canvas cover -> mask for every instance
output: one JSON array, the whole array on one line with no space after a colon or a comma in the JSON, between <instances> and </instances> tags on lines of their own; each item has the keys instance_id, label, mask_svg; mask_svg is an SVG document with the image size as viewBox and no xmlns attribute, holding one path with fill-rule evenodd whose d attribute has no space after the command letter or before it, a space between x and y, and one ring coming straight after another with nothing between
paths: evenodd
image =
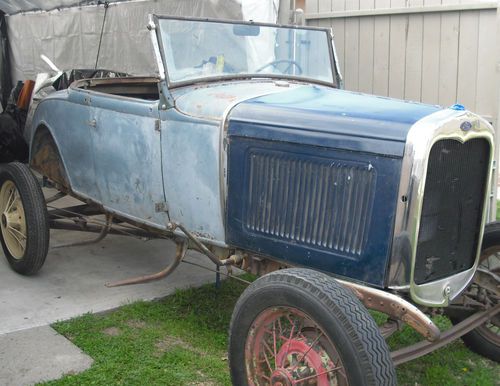
<instances>
[{"instance_id":1,"label":"canvas cover","mask_svg":"<svg viewBox=\"0 0 500 386\"><path fill-rule=\"evenodd\" d=\"M60 69L85 68L95 68L97 54L105 10L104 5L92 5L41 12L20 13L6 17L7 21L10 51L11 70L13 80L35 79L37 73L49 71L48 67L40 58L40 54L46 54ZM107 13L97 67L129 73L135 75L153 75L157 73L149 32L146 27L148 14L204 17L243 20L241 0L147 0L110 3ZM273 6L275 0L264 0L263 2ZM262 0L251 0L250 2L262 2Z\"/></svg>"},{"instance_id":2,"label":"canvas cover","mask_svg":"<svg viewBox=\"0 0 500 386\"><path fill-rule=\"evenodd\" d=\"M93 0L21 0L12 1L10 0L0 0L0 10L7 14L11 15L22 12L39 11L45 11L80 5L89 4L95 4L99 1ZM121 1L119 0L107 0L110 2Z\"/></svg>"}]
</instances>

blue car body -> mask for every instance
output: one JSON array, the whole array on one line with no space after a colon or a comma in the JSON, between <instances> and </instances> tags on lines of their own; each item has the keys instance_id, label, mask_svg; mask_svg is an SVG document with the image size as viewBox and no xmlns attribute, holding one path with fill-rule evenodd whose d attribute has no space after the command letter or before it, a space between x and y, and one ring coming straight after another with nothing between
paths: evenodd
<instances>
[{"instance_id":1,"label":"blue car body","mask_svg":"<svg viewBox=\"0 0 500 386\"><path fill-rule=\"evenodd\" d=\"M237 105L229 116L228 136L229 140L227 233L228 243L261 253L379 286L384 286L390 253L403 154L408 130L417 120L438 110L437 107L360 94L315 86L302 86L288 91L251 99Z\"/></svg>"},{"instance_id":2,"label":"blue car body","mask_svg":"<svg viewBox=\"0 0 500 386\"><path fill-rule=\"evenodd\" d=\"M59 150L70 188L78 196L100 204L107 210L139 223L161 229L171 220L183 224L202 239L213 244L242 248L287 262L311 267L380 286L385 284L390 251L402 157L408 130L419 119L436 111L437 107L354 93L318 85L292 84L285 88L272 82L241 81L186 88L173 95L177 107L160 114L157 102L116 96L74 87L52 94L40 103L33 120L32 143L36 142L36 128L48 128ZM290 179L285 174L273 176L274 183L281 186L280 197L266 197L265 186L254 185L251 191L248 186L251 159L260 155L283 160L280 168L309 168ZM316 185L322 183L355 189L355 198L347 204L348 190L340 191L332 203L315 197L315 208L301 208L293 219L293 206L310 194L321 195ZM221 154L227 151L227 163L222 163ZM337 217L325 215L328 211L338 213ZM251 225L248 216L258 216ZM286 217L269 216L271 211ZM275 218L266 224L265 215ZM369 203L362 207L358 206L361 201ZM322 173L327 168L332 174Z\"/></svg>"},{"instance_id":3,"label":"blue car body","mask_svg":"<svg viewBox=\"0 0 500 386\"><path fill-rule=\"evenodd\" d=\"M125 78L76 81L68 89L52 93L38 104L30 126L30 164L59 188L137 226L169 233L169 223L182 224L193 236L216 252L269 259L284 265L305 266L379 287L409 292L415 302L431 306L442 306L461 293L473 277L477 264L486 215L487 190L493 159L493 129L483 119L469 112L345 91L319 81L262 76L194 82L170 87L162 66L162 57L158 56L160 78ZM428 167L432 177L428 184L429 194L425 193ZM445 171L455 165L457 169L447 176ZM432 251L442 247L438 258Z\"/></svg>"}]
</instances>

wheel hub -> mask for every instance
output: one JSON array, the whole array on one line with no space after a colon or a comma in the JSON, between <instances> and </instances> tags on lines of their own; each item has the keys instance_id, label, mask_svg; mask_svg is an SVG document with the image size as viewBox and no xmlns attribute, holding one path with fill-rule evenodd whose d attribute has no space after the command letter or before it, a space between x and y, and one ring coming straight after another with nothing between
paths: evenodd
<instances>
[{"instance_id":1,"label":"wheel hub","mask_svg":"<svg viewBox=\"0 0 500 386\"><path fill-rule=\"evenodd\" d=\"M317 385L329 385L328 376L326 372L328 368L334 367L329 358L328 354L321 347L316 347L314 340L305 338L291 339L282 346L277 355L276 362L282 366L276 370L273 374L280 383L275 383L271 382L272 385L282 385L284 386L293 385L295 381L307 378L314 377Z\"/></svg>"},{"instance_id":2,"label":"wheel hub","mask_svg":"<svg viewBox=\"0 0 500 386\"><path fill-rule=\"evenodd\" d=\"M293 384L293 379L291 376L291 374L284 369L278 369L273 372L273 373L271 377L271 385L274 386L292 386Z\"/></svg>"},{"instance_id":3,"label":"wheel hub","mask_svg":"<svg viewBox=\"0 0 500 386\"><path fill-rule=\"evenodd\" d=\"M276 307L268 309L261 313L252 326L245 348L247 361L249 384L256 385L285 386L302 385L331 386L335 385L344 386L348 384L341 360L335 347L325 333L311 318L295 308Z\"/></svg>"}]
</instances>

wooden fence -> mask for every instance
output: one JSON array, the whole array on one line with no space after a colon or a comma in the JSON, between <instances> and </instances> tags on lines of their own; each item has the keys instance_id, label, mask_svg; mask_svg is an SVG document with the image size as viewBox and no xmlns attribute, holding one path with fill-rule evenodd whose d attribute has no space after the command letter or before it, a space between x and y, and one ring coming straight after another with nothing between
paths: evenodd
<instances>
[{"instance_id":1,"label":"wooden fence","mask_svg":"<svg viewBox=\"0 0 500 386\"><path fill-rule=\"evenodd\" d=\"M482 115L496 126L497 136L497 153L495 158L498 159L498 140L500 136L500 11L500 1L468 0L305 0L305 19L307 24L332 28L340 65L346 89L446 106L458 103L463 104L468 109ZM490 217L495 218L496 183L492 182Z\"/></svg>"},{"instance_id":2,"label":"wooden fence","mask_svg":"<svg viewBox=\"0 0 500 386\"><path fill-rule=\"evenodd\" d=\"M492 122L497 122L500 84L497 78L498 49L497 44L497 2L465 0L305 0L305 17L308 25L332 27L346 89L448 106L457 103L463 104L469 109L482 115Z\"/></svg>"}]
</instances>

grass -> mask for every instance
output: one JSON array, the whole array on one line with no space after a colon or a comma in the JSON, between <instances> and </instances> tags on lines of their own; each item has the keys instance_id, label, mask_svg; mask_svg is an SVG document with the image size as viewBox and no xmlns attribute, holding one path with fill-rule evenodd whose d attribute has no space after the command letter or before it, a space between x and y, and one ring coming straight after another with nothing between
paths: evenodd
<instances>
[{"instance_id":1,"label":"grass","mask_svg":"<svg viewBox=\"0 0 500 386\"><path fill-rule=\"evenodd\" d=\"M46 385L194 385L203 386L230 385L227 362L228 327L233 306L245 286L233 280L226 280L219 291L212 285L181 291L160 301L152 302L139 302L131 304L105 315L87 315L65 322L56 323L53 327L94 359L94 364L88 371L74 375L70 374L59 380L47 383ZM420 359L398 367L397 372L400 385L497 385L500 378L500 366L469 351L459 340L451 345ZM419 336L407 327L390 338L389 345L394 349L417 341ZM438 317L434 320L442 327L449 327L449 321L443 317Z\"/></svg>"}]
</instances>

